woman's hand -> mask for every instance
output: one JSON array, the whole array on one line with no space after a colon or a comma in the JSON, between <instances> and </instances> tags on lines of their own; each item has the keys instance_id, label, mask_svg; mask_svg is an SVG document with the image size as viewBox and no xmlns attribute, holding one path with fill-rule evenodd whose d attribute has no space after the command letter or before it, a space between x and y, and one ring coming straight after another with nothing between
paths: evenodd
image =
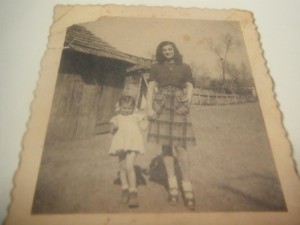
<instances>
[{"instance_id":1,"label":"woman's hand","mask_svg":"<svg viewBox=\"0 0 300 225\"><path fill-rule=\"evenodd\" d=\"M187 95L188 104L191 104L194 90L193 85L192 83L188 82L186 83Z\"/></svg>"},{"instance_id":2,"label":"woman's hand","mask_svg":"<svg viewBox=\"0 0 300 225\"><path fill-rule=\"evenodd\" d=\"M156 117L156 113L153 109L152 107L153 101L154 90L156 85L156 82L155 81L151 81L151 83L150 81L148 85L147 102L147 115L149 119L154 120Z\"/></svg>"},{"instance_id":3,"label":"woman's hand","mask_svg":"<svg viewBox=\"0 0 300 225\"><path fill-rule=\"evenodd\" d=\"M139 127L144 131L146 131L148 129L149 123L148 119L145 117L146 118L142 118L144 119L139 122Z\"/></svg>"}]
</instances>

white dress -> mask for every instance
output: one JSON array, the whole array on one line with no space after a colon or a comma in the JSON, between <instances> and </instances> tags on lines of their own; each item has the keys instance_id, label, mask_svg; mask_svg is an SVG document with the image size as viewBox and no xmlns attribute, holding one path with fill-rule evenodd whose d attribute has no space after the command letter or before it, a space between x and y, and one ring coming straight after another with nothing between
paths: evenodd
<instances>
[{"instance_id":1,"label":"white dress","mask_svg":"<svg viewBox=\"0 0 300 225\"><path fill-rule=\"evenodd\" d=\"M118 129L114 135L113 136L110 149L108 154L115 155L121 151L134 151L140 153L144 153L145 151L145 147L143 137L139 126L139 122L143 120L144 116L144 115L136 113L132 113L134 114L126 115L122 115L120 114L114 117L109 121L118 127Z\"/></svg>"}]
</instances>

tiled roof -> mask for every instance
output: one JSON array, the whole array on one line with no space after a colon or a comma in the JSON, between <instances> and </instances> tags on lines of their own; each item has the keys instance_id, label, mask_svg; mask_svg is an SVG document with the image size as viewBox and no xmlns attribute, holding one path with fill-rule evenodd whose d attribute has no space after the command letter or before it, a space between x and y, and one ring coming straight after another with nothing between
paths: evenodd
<instances>
[{"instance_id":1,"label":"tiled roof","mask_svg":"<svg viewBox=\"0 0 300 225\"><path fill-rule=\"evenodd\" d=\"M73 25L67 29L67 32L64 45L65 47L69 47L74 50L80 52L97 56L109 58L118 60L125 61L134 65L138 63L136 59L131 56L116 49L104 41L97 37L91 32L84 27L79 25Z\"/></svg>"}]
</instances>

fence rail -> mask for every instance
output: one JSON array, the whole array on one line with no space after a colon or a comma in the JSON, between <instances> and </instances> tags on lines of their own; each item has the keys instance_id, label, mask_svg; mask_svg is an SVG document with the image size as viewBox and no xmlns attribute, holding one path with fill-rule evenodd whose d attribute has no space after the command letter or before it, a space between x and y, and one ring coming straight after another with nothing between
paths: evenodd
<instances>
[{"instance_id":1,"label":"fence rail","mask_svg":"<svg viewBox=\"0 0 300 225\"><path fill-rule=\"evenodd\" d=\"M196 94L194 93L192 100L192 104L197 105L220 105L237 104L241 104L249 102L253 102L257 101L257 98L251 95L245 96L233 94Z\"/></svg>"}]
</instances>

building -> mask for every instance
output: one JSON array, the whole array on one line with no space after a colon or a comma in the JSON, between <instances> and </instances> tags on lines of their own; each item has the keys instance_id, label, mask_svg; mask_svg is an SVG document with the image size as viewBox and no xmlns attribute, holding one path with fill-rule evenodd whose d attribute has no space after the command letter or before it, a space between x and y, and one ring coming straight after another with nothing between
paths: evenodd
<instances>
[{"instance_id":1,"label":"building","mask_svg":"<svg viewBox=\"0 0 300 225\"><path fill-rule=\"evenodd\" d=\"M51 111L46 140L46 144L50 144L57 141L61 141L73 139L82 139L92 137L109 131L109 120L115 114L116 104L122 94L128 94L134 96L137 101L137 107L141 107L141 102L146 92L146 84L143 75L147 73L151 65L151 60L138 57L124 53L116 49L96 36L82 25L73 25L67 29L64 45L64 49L62 53Z\"/></svg>"}]
</instances>

